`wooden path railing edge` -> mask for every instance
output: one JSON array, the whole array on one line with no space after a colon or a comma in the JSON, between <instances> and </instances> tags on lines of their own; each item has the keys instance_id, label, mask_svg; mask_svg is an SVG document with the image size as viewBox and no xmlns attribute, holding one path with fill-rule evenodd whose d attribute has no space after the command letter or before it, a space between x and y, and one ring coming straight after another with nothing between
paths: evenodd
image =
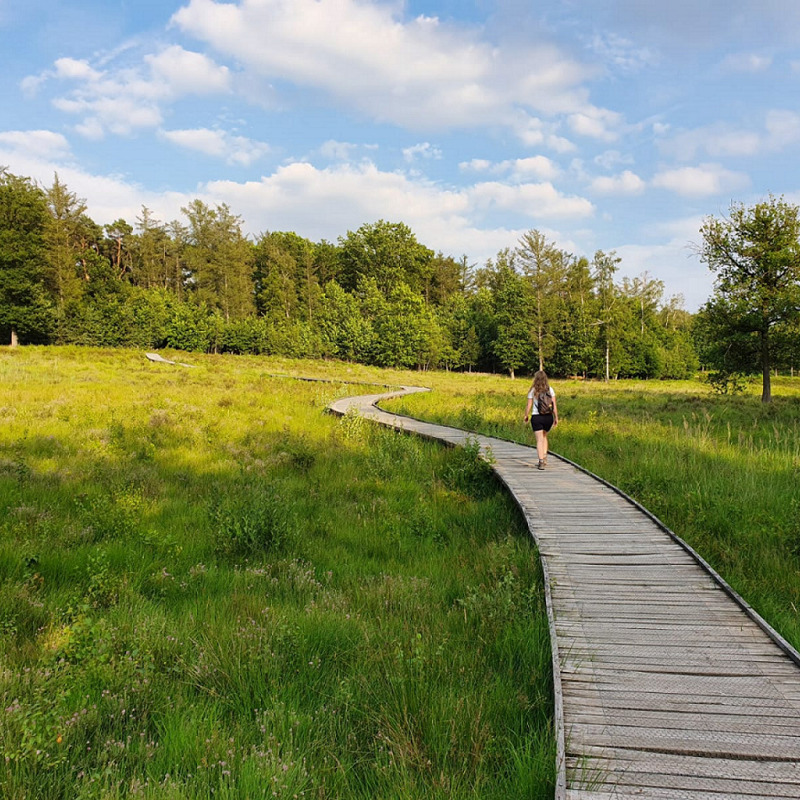
<instances>
[{"instance_id":1,"label":"wooden path railing edge","mask_svg":"<svg viewBox=\"0 0 800 800\"><path fill-rule=\"evenodd\" d=\"M549 567L534 528L528 523L522 504L496 469L495 474L506 489L526 520L530 534L536 544L542 569L550 643L553 678L554 706L554 719L556 743L556 780L554 800L566 800L566 750L560 658L553 605ZM378 412L418 422L424 422L408 415L385 411L378 406L379 402L413 393L431 391L426 387L403 386L395 390L374 398L371 404ZM391 427L404 433L411 433L447 446L457 446L446 440L393 425L389 422L378 418L374 421L387 427ZM332 404L327 407L329 412L342 416L345 412L335 408ZM452 426L447 426L473 436L483 435ZM492 460L482 453L482 455L492 467Z\"/></svg>"}]
</instances>

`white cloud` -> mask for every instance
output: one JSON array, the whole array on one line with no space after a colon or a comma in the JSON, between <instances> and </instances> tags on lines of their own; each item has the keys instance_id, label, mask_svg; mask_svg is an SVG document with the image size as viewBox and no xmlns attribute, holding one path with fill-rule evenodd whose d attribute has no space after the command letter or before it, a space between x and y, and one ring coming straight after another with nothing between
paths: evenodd
<instances>
[{"instance_id":1,"label":"white cloud","mask_svg":"<svg viewBox=\"0 0 800 800\"><path fill-rule=\"evenodd\" d=\"M101 73L93 69L86 60L78 60L71 58L66 57L55 60L54 64L54 77L67 80L87 80L94 81L101 79Z\"/></svg>"},{"instance_id":2,"label":"white cloud","mask_svg":"<svg viewBox=\"0 0 800 800\"><path fill-rule=\"evenodd\" d=\"M554 162L545 156L533 156L525 158L501 161L496 163L483 159L474 159L459 164L459 168L463 171L480 172L488 172L495 175L507 174L513 182L526 181L533 177L542 180L552 180L560 174L560 170Z\"/></svg>"},{"instance_id":3,"label":"white cloud","mask_svg":"<svg viewBox=\"0 0 800 800\"><path fill-rule=\"evenodd\" d=\"M609 150L602 153L594 158L594 163L602 167L608 171L619 165L633 164L633 158L629 155L624 155L616 150Z\"/></svg>"},{"instance_id":4,"label":"white cloud","mask_svg":"<svg viewBox=\"0 0 800 800\"><path fill-rule=\"evenodd\" d=\"M612 129L621 125L622 119L620 115L608 110L588 106L584 111L569 115L569 125L576 134L605 141L613 141L617 139L619 134Z\"/></svg>"},{"instance_id":5,"label":"white cloud","mask_svg":"<svg viewBox=\"0 0 800 800\"><path fill-rule=\"evenodd\" d=\"M61 58L54 63L54 69L26 78L21 85L30 94L48 80L77 83L75 87L64 96L56 97L52 104L61 111L83 117L75 130L90 138L101 138L106 131L125 136L137 129L157 127L163 121L162 106L186 95L205 95L225 92L230 89L230 75L227 67L218 65L205 55L173 45L155 54L145 55L143 67L97 70L84 60Z\"/></svg>"},{"instance_id":6,"label":"white cloud","mask_svg":"<svg viewBox=\"0 0 800 800\"><path fill-rule=\"evenodd\" d=\"M463 171L468 171L481 172L489 170L492 166L492 162L486 159L475 158L466 162L461 162L459 165L459 169Z\"/></svg>"},{"instance_id":7,"label":"white cloud","mask_svg":"<svg viewBox=\"0 0 800 800\"><path fill-rule=\"evenodd\" d=\"M169 97L173 97L192 94L197 95L206 95L226 92L230 87L230 74L228 68L217 64L204 54L188 51L178 46L171 46L155 54L145 56L144 61L149 65L151 73L149 80L156 84L164 87L164 91Z\"/></svg>"},{"instance_id":8,"label":"white cloud","mask_svg":"<svg viewBox=\"0 0 800 800\"><path fill-rule=\"evenodd\" d=\"M566 142L551 132L551 141L535 120L522 121L531 112L552 116L569 112L596 116L602 112L589 106L583 83L591 72L553 46L536 43L501 48L478 38L478 29L458 28L432 17L402 18L403 5L349 0L264 0L226 4L212 0L192 0L172 17L175 25L244 65L245 69L269 80L282 80L321 92L374 119L420 130L497 125L513 126L527 143L566 146Z\"/></svg>"},{"instance_id":9,"label":"white cloud","mask_svg":"<svg viewBox=\"0 0 800 800\"><path fill-rule=\"evenodd\" d=\"M539 155L531 157L523 158L508 162L511 172L512 178L519 179L527 179L533 177L543 180L553 180L561 173L557 165L547 157Z\"/></svg>"},{"instance_id":10,"label":"white cloud","mask_svg":"<svg viewBox=\"0 0 800 800\"><path fill-rule=\"evenodd\" d=\"M327 159L335 161L349 161L353 156L354 152L359 149L359 145L350 143L333 140L327 140L317 149L316 153Z\"/></svg>"},{"instance_id":11,"label":"white cloud","mask_svg":"<svg viewBox=\"0 0 800 800\"><path fill-rule=\"evenodd\" d=\"M121 217L132 221L140 212L142 204L153 210L156 217L166 221L180 217L180 209L190 198L186 195L175 192L151 192L121 176L93 174L75 165L71 159L60 157L55 153L48 155L27 152L10 147L0 138L0 164L8 164L13 173L27 176L45 187L52 184L54 173L58 173L60 181L79 196L87 199L89 216L99 224L110 223Z\"/></svg>"},{"instance_id":12,"label":"white cloud","mask_svg":"<svg viewBox=\"0 0 800 800\"><path fill-rule=\"evenodd\" d=\"M745 188L749 183L748 175L728 170L717 164L703 164L695 167L686 167L669 170L664 170L655 175L652 182L654 186L672 191L682 196L697 197L708 196Z\"/></svg>"},{"instance_id":13,"label":"white cloud","mask_svg":"<svg viewBox=\"0 0 800 800\"><path fill-rule=\"evenodd\" d=\"M495 209L522 214L534 219L569 218L578 218L590 216L594 213L594 206L587 199L575 196L567 196L561 193L549 182L535 184L531 183L513 185L497 182L484 182L467 189L466 194L477 209Z\"/></svg>"},{"instance_id":14,"label":"white cloud","mask_svg":"<svg viewBox=\"0 0 800 800\"><path fill-rule=\"evenodd\" d=\"M0 147L6 147L18 157L26 157L46 159L51 158L61 158L67 156L70 151L70 146L67 140L62 134L46 130L34 130L30 131L10 131L0 132Z\"/></svg>"},{"instance_id":15,"label":"white cloud","mask_svg":"<svg viewBox=\"0 0 800 800\"><path fill-rule=\"evenodd\" d=\"M224 131L202 128L198 129L172 130L164 130L159 133L163 138L181 147L203 153L209 156L223 159L229 164L248 166L269 152L271 147L266 143L257 141L244 137L234 136Z\"/></svg>"},{"instance_id":16,"label":"white cloud","mask_svg":"<svg viewBox=\"0 0 800 800\"><path fill-rule=\"evenodd\" d=\"M590 187L592 190L600 194L617 195L628 195L641 194L645 188L645 182L637 175L628 169L619 174L614 176L601 176L596 178L591 182Z\"/></svg>"},{"instance_id":17,"label":"white cloud","mask_svg":"<svg viewBox=\"0 0 800 800\"><path fill-rule=\"evenodd\" d=\"M660 150L682 161L692 161L699 153L705 153L714 158L737 157L752 157L768 152L778 152L800 142L800 114L787 110L771 110L765 113L762 130L738 128L724 123L717 123L688 131L683 131L660 143Z\"/></svg>"},{"instance_id":18,"label":"white cloud","mask_svg":"<svg viewBox=\"0 0 800 800\"><path fill-rule=\"evenodd\" d=\"M423 142L404 149L402 151L405 160L410 163L418 158L427 159L442 159L442 151L437 147L427 142Z\"/></svg>"}]
</instances>

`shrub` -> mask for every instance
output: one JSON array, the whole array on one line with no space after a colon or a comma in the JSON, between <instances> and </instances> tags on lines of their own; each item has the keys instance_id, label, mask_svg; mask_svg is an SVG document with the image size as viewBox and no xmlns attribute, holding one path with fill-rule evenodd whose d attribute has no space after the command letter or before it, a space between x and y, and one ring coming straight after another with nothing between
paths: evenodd
<instances>
[{"instance_id":1,"label":"shrub","mask_svg":"<svg viewBox=\"0 0 800 800\"><path fill-rule=\"evenodd\" d=\"M286 550L295 533L295 522L275 486L267 484L254 485L240 485L212 507L210 511L215 550L222 555L233 556L253 556L270 552L281 552Z\"/></svg>"}]
</instances>

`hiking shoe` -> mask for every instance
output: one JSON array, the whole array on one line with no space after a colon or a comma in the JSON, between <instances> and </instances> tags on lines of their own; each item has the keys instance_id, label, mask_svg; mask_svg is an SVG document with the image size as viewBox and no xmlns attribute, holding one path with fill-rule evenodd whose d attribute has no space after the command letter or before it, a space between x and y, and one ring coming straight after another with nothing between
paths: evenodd
<instances>
[{"instance_id":1,"label":"hiking shoe","mask_svg":"<svg viewBox=\"0 0 800 800\"><path fill-rule=\"evenodd\" d=\"M537 468L540 470L544 470L546 466L546 461L544 460L539 460L538 463Z\"/></svg>"}]
</instances>

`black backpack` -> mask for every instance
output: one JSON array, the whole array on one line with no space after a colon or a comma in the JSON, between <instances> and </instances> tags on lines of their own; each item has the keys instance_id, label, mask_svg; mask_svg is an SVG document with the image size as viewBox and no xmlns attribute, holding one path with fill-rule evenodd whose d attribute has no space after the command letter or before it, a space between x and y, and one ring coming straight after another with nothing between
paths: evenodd
<instances>
[{"instance_id":1,"label":"black backpack","mask_svg":"<svg viewBox=\"0 0 800 800\"><path fill-rule=\"evenodd\" d=\"M538 413L544 415L552 414L554 408L552 396L548 390L544 393L540 394L537 399L537 405Z\"/></svg>"}]
</instances>

